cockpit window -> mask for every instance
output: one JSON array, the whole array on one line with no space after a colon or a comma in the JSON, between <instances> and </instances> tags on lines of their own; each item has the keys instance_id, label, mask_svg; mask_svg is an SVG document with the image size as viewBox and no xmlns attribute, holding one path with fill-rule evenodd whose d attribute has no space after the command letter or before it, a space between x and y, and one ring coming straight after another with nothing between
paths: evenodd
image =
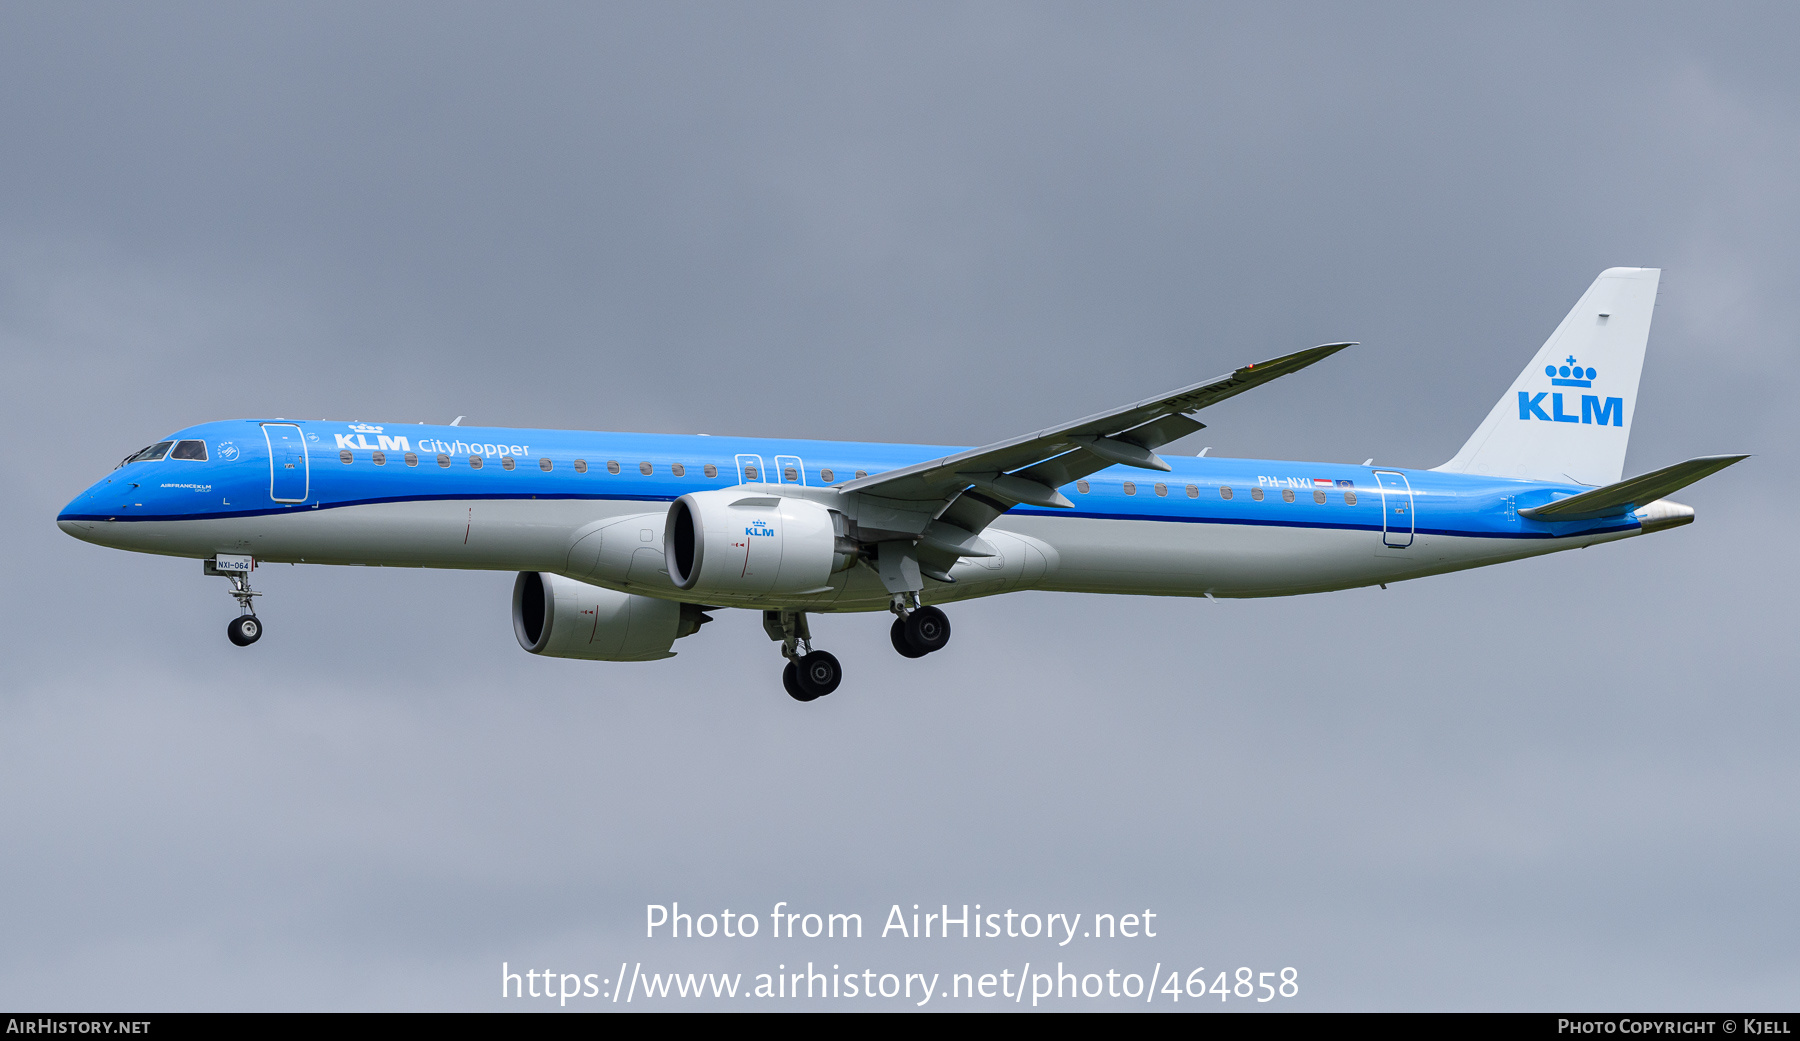
<instances>
[{"instance_id":1,"label":"cockpit window","mask_svg":"<svg viewBox=\"0 0 1800 1041\"><path fill-rule=\"evenodd\" d=\"M202 440L181 440L176 445L170 458L176 460L206 461L208 457L206 443Z\"/></svg>"},{"instance_id":2,"label":"cockpit window","mask_svg":"<svg viewBox=\"0 0 1800 1041\"><path fill-rule=\"evenodd\" d=\"M120 466L142 461L161 461L175 442L171 441L162 441L141 450L127 457L121 462Z\"/></svg>"}]
</instances>

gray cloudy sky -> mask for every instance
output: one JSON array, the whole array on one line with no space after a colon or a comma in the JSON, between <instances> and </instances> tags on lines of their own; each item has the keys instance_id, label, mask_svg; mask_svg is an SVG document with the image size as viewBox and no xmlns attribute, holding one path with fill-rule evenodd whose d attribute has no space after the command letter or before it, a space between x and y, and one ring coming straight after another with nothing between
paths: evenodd
<instances>
[{"instance_id":1,"label":"gray cloudy sky","mask_svg":"<svg viewBox=\"0 0 1800 1041\"><path fill-rule=\"evenodd\" d=\"M0 511L12 551L0 558L0 1005L18 1009L497 1008L499 962L568 972L762 970L803 960L949 974L1064 959L1088 969L1298 967L1302 1008L1787 1008L1800 998L1793 538L1800 202L1800 13L1790 4L1298 5L259 5L8 3L0 15ZM1686 492L1697 525L1620 545L1370 591L1238 604L1029 593L957 606L950 650L917 662L891 652L883 616L827 617L814 631L847 665L843 690L807 707L780 692L777 654L750 614L729 614L653 666L545 661L519 651L507 620L511 575L288 567L260 571L270 636L248 653L225 643L231 600L194 562L127 555L67 539L55 510L141 443L202 419L271 415L981 443L1334 338L1364 346L1215 410L1191 445L1224 454L1431 466L1449 457L1595 275L1613 264L1665 269L1627 473L1726 450L1757 457ZM882 917L893 902L1064 911L1155 909L1159 938L1115 945L643 942L646 902L766 912L775 902Z\"/></svg>"}]
</instances>

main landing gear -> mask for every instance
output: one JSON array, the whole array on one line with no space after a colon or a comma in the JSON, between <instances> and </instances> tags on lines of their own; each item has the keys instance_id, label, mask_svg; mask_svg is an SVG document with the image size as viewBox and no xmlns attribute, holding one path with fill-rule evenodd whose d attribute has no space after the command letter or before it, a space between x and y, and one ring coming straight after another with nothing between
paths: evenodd
<instances>
[{"instance_id":1,"label":"main landing gear","mask_svg":"<svg viewBox=\"0 0 1800 1041\"><path fill-rule=\"evenodd\" d=\"M919 658L943 648L949 640L951 628L946 614L939 608L932 606L917 607L916 594L911 599L896 594L892 607L896 618L890 630L891 641L896 651L907 658Z\"/></svg>"},{"instance_id":2,"label":"main landing gear","mask_svg":"<svg viewBox=\"0 0 1800 1041\"><path fill-rule=\"evenodd\" d=\"M842 679L842 668L836 657L828 652L813 650L810 643L810 632L804 611L764 611L764 626L771 639L782 642L782 654L789 660L783 672L783 684L788 693L797 701L809 702L828 695L837 689Z\"/></svg>"},{"instance_id":3,"label":"main landing gear","mask_svg":"<svg viewBox=\"0 0 1800 1041\"><path fill-rule=\"evenodd\" d=\"M254 561L248 557L230 557L222 555L217 558L203 561L206 575L227 577L232 585L230 593L238 602L241 615L227 624L227 637L233 645L244 647L257 642L263 634L263 626L253 609L253 598L263 594L251 589L248 578L250 570L254 569Z\"/></svg>"},{"instance_id":4,"label":"main landing gear","mask_svg":"<svg viewBox=\"0 0 1800 1041\"><path fill-rule=\"evenodd\" d=\"M771 610L763 613L764 627L770 638L782 644L782 655L789 660L783 671L783 687L797 701L810 702L834 692L842 681L842 668L837 658L828 652L811 648L809 625L804 612ZM951 627L947 616L939 608L920 605L916 593L895 595L892 607L896 617L890 632L893 647L908 658L918 658L943 648L948 642Z\"/></svg>"}]
</instances>

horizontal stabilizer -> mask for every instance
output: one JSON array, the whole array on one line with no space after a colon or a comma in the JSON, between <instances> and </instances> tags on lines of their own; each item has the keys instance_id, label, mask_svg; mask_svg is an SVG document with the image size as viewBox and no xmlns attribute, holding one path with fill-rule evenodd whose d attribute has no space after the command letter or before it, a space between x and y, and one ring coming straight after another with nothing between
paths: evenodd
<instances>
[{"instance_id":1,"label":"horizontal stabilizer","mask_svg":"<svg viewBox=\"0 0 1800 1041\"><path fill-rule=\"evenodd\" d=\"M1589 519L1623 512L1654 501L1748 457L1740 454L1697 457L1633 478L1581 493L1540 506L1518 510L1520 516L1542 521L1569 521Z\"/></svg>"}]
</instances>

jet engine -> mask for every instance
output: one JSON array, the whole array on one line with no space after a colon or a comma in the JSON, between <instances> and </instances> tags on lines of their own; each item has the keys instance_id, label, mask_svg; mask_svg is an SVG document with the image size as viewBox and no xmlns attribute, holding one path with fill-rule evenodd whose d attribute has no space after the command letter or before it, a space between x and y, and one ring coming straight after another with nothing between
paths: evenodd
<instances>
[{"instance_id":1,"label":"jet engine","mask_svg":"<svg viewBox=\"0 0 1800 1041\"><path fill-rule=\"evenodd\" d=\"M678 588L708 594L753 595L817 592L828 588L830 575L850 568L856 560L857 545L845 535L847 527L844 515L812 500L759 493L746 489L722 489L687 494L672 503L665 522L664 544L669 577Z\"/></svg>"},{"instance_id":2,"label":"jet engine","mask_svg":"<svg viewBox=\"0 0 1800 1041\"><path fill-rule=\"evenodd\" d=\"M525 650L545 656L612 661L649 661L673 656L672 643L710 620L700 606L615 591L551 573L527 572L518 574L513 594L513 621L517 640Z\"/></svg>"}]
</instances>

